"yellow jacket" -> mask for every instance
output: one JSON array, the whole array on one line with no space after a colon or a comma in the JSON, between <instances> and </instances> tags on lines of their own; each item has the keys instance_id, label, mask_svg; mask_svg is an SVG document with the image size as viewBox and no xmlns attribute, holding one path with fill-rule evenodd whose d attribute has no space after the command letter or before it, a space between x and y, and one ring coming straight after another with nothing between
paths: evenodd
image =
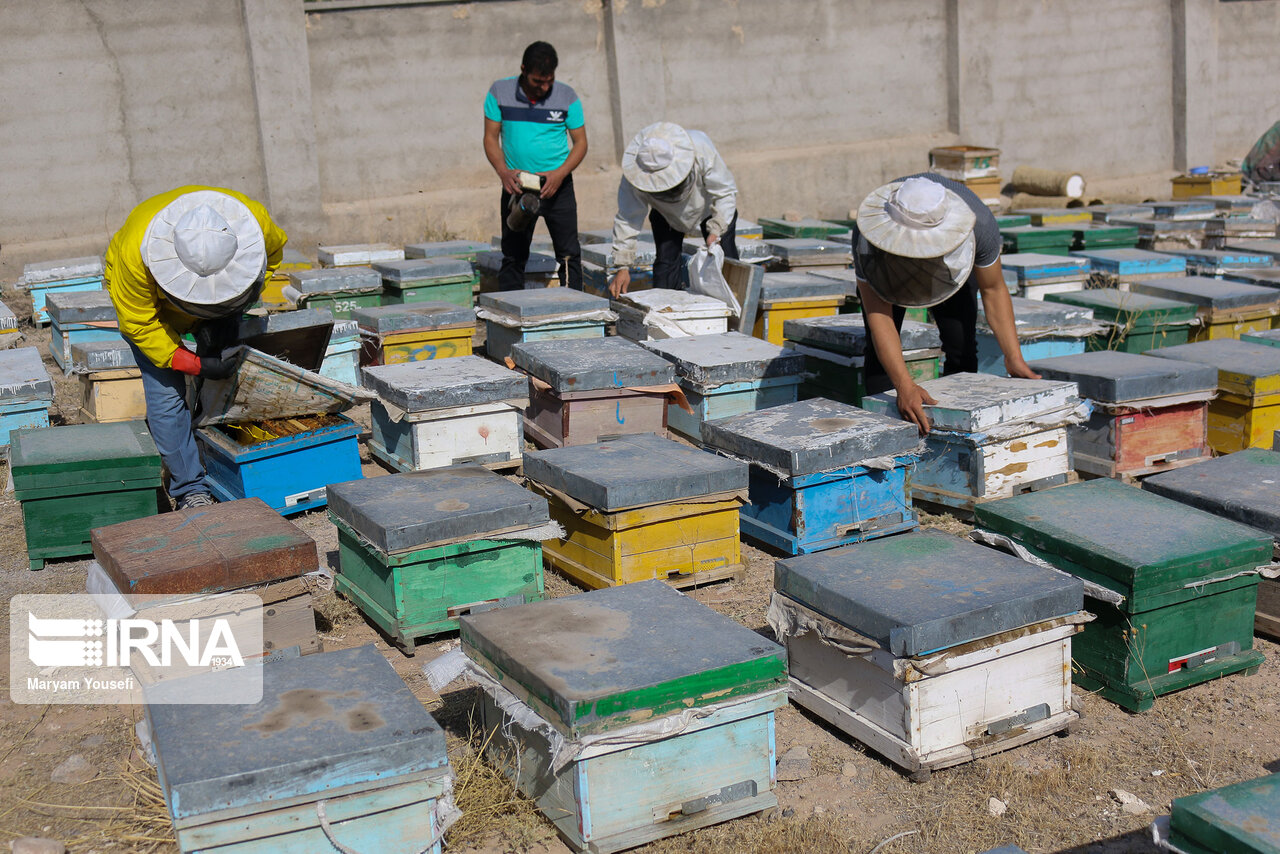
<instances>
[{"instance_id":1,"label":"yellow jacket","mask_svg":"<svg viewBox=\"0 0 1280 854\"><path fill-rule=\"evenodd\" d=\"M199 321L181 310L167 300L143 261L142 243L149 225L155 215L180 196L200 190L213 190L236 198L249 208L263 231L267 261L266 278L270 278L281 262L287 236L273 221L263 205L234 190L202 186L186 186L153 197L139 204L111 240L105 256L104 282L114 305L122 335L135 344L151 362L160 367L170 367L173 355L181 345L181 335L191 330Z\"/></svg>"}]
</instances>

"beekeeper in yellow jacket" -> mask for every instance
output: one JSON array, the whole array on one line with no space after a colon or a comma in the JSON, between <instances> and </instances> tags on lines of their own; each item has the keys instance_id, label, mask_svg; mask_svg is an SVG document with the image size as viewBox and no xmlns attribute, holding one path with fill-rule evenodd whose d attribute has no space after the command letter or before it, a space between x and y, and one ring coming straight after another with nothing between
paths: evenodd
<instances>
[{"instance_id":1,"label":"beekeeper in yellow jacket","mask_svg":"<svg viewBox=\"0 0 1280 854\"><path fill-rule=\"evenodd\" d=\"M148 426L170 475L168 490L180 510L214 503L194 438L191 412L186 403L186 376L225 379L234 369L234 361L221 357L224 348L234 343L241 313L258 298L263 282L279 267L287 237L261 204L234 190L188 185L151 198L138 205L111 240L105 258L105 285L115 307L121 333L130 345L142 375ZM183 346L181 335L191 331L198 341L196 353Z\"/></svg>"}]
</instances>

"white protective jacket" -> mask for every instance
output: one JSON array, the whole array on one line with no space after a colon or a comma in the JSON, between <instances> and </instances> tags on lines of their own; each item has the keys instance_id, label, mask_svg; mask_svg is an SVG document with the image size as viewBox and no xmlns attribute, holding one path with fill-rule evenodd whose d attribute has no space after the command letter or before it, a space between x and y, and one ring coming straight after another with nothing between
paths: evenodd
<instances>
[{"instance_id":1,"label":"white protective jacket","mask_svg":"<svg viewBox=\"0 0 1280 854\"><path fill-rule=\"evenodd\" d=\"M628 266L634 261L636 254L636 240L651 209L657 210L672 227L687 234L699 234L702 221L709 217L708 230L711 234L724 235L735 213L737 189L733 176L708 137L702 131L688 130L694 146L694 162L688 189L683 198L675 202L664 202L636 188L623 177L618 192L618 209L613 228L612 261L615 266Z\"/></svg>"}]
</instances>

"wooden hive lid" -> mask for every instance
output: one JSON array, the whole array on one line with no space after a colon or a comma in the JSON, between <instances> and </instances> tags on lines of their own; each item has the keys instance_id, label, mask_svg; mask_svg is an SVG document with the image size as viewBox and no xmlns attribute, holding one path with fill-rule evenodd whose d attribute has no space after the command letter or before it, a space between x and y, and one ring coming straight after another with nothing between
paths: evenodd
<instances>
[{"instance_id":1,"label":"wooden hive lid","mask_svg":"<svg viewBox=\"0 0 1280 854\"><path fill-rule=\"evenodd\" d=\"M1083 606L1083 585L1079 580L939 531L911 532L775 562L775 589L780 593L882 644L883 648L898 656L917 656L1079 611Z\"/></svg>"},{"instance_id":2,"label":"wooden hive lid","mask_svg":"<svg viewBox=\"0 0 1280 854\"><path fill-rule=\"evenodd\" d=\"M91 531L91 542L95 558L123 594L192 594L228 591L300 575L318 569L318 553L315 541L256 497L126 521Z\"/></svg>"},{"instance_id":3,"label":"wooden hive lid","mask_svg":"<svg viewBox=\"0 0 1280 854\"><path fill-rule=\"evenodd\" d=\"M1142 481L1143 489L1260 530L1280 540L1280 453L1268 449L1252 448L1151 476Z\"/></svg>"},{"instance_id":4,"label":"wooden hive lid","mask_svg":"<svg viewBox=\"0 0 1280 854\"><path fill-rule=\"evenodd\" d=\"M1046 379L1077 382L1080 395L1096 401L1114 403L1217 390L1217 372L1211 366L1116 351L1096 351L1041 359L1029 364Z\"/></svg>"},{"instance_id":5,"label":"wooden hive lid","mask_svg":"<svg viewBox=\"0 0 1280 854\"><path fill-rule=\"evenodd\" d=\"M74 341L71 346L71 371L103 371L133 368L137 367L135 355L129 343L120 337L114 340L102 341Z\"/></svg>"},{"instance_id":6,"label":"wooden hive lid","mask_svg":"<svg viewBox=\"0 0 1280 854\"><path fill-rule=\"evenodd\" d=\"M1158 252L1134 248L1113 248L1109 249L1081 250L1073 251L1073 255L1088 259L1094 269L1123 275L1130 274L1143 274L1166 273L1181 275L1185 273L1186 265L1185 259Z\"/></svg>"},{"instance_id":7,"label":"wooden hive lid","mask_svg":"<svg viewBox=\"0 0 1280 854\"><path fill-rule=\"evenodd\" d=\"M920 387L936 400L936 404L925 404L925 411L934 429L966 433L977 433L1005 424L1034 419L1080 404L1076 383L1057 380L1036 380L1006 377L977 373L959 373L921 382ZM897 416L896 389L864 398L863 407L873 412Z\"/></svg>"},{"instance_id":8,"label":"wooden hive lid","mask_svg":"<svg viewBox=\"0 0 1280 854\"><path fill-rule=\"evenodd\" d=\"M318 246L318 261L330 267L365 265L404 258L404 248L387 243L358 244Z\"/></svg>"},{"instance_id":9,"label":"wooden hive lid","mask_svg":"<svg viewBox=\"0 0 1280 854\"><path fill-rule=\"evenodd\" d=\"M571 739L657 718L673 713L768 691L786 690L786 661L784 648L655 579L463 617L460 622L462 648L469 658L513 689Z\"/></svg>"},{"instance_id":10,"label":"wooden hive lid","mask_svg":"<svg viewBox=\"0 0 1280 854\"><path fill-rule=\"evenodd\" d=\"M102 256L86 256L74 258L24 264L24 272L18 284L28 288L33 285L53 283L78 279L101 277L104 272L104 260Z\"/></svg>"},{"instance_id":11,"label":"wooden hive lid","mask_svg":"<svg viewBox=\"0 0 1280 854\"><path fill-rule=\"evenodd\" d=\"M1077 334L1080 329L1094 330L1098 328L1093 319L1093 310L1087 307L1053 303L1014 296L1010 298L1013 305L1016 329L1019 336L1039 337L1047 334L1063 336ZM980 330L990 331L983 305L980 300L977 325Z\"/></svg>"},{"instance_id":12,"label":"wooden hive lid","mask_svg":"<svg viewBox=\"0 0 1280 854\"><path fill-rule=\"evenodd\" d=\"M1172 802L1170 823L1171 843L1192 851L1231 852L1235 854L1278 854L1280 850L1280 773L1274 773L1267 776L1176 799Z\"/></svg>"},{"instance_id":13,"label":"wooden hive lid","mask_svg":"<svg viewBox=\"0 0 1280 854\"><path fill-rule=\"evenodd\" d=\"M1002 269L1014 272L1019 282L1033 282L1040 279L1077 275L1083 278L1089 274L1090 263L1088 259L1069 256L1063 256L1032 252L1009 253L1001 256Z\"/></svg>"}]
</instances>

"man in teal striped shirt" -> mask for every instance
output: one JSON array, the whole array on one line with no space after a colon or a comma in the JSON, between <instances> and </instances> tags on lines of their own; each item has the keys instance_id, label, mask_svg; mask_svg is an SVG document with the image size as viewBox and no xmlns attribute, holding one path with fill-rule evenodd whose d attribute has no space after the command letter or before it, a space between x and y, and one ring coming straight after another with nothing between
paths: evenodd
<instances>
[{"instance_id":1,"label":"man in teal striped shirt","mask_svg":"<svg viewBox=\"0 0 1280 854\"><path fill-rule=\"evenodd\" d=\"M497 80L490 88L484 103L484 145L486 156L502 182L501 210L503 263L499 275L500 290L522 289L536 217L525 230L512 230L506 221L512 195L520 193L519 171L542 175L539 215L544 219L560 266L561 285L582 289L581 252L578 237L577 210L571 174L587 153L587 140L581 103L572 87L555 80L558 58L552 45L540 41L529 44L523 55L520 76Z\"/></svg>"}]
</instances>

